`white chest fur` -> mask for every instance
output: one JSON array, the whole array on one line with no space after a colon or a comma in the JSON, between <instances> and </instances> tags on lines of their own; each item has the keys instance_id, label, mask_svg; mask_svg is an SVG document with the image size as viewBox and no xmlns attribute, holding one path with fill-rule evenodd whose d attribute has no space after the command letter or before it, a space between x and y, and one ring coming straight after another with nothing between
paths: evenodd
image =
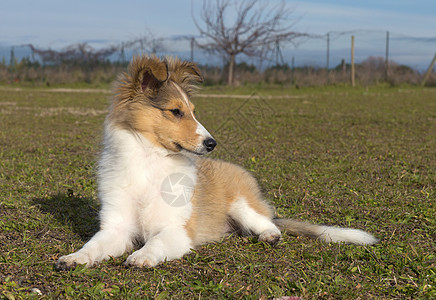
<instances>
[{"instance_id":1,"label":"white chest fur","mask_svg":"<svg viewBox=\"0 0 436 300\"><path fill-rule=\"evenodd\" d=\"M99 189L99 196L102 202L101 221L103 227L106 222L117 222L121 224L133 222L132 226L136 228L137 232L146 238L155 234L168 226L185 224L191 214L192 206L190 202L195 184L197 175L194 161L187 156L174 154L162 148L155 146L144 137L125 130L116 129L106 126L104 140L104 148L100 159L98 175Z\"/></svg>"}]
</instances>

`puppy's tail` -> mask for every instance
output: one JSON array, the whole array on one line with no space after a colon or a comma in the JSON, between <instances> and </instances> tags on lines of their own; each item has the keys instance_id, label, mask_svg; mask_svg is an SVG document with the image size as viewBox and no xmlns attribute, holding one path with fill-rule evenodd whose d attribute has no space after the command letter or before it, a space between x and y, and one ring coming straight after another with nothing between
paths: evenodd
<instances>
[{"instance_id":1,"label":"puppy's tail","mask_svg":"<svg viewBox=\"0 0 436 300\"><path fill-rule=\"evenodd\" d=\"M369 233L361 230L348 228L342 228L330 226L318 225L308 223L291 219L274 219L273 221L280 230L283 230L292 235L299 236L306 236L315 239L319 239L326 242L343 242L348 244L363 245L371 245L377 243L379 240Z\"/></svg>"}]
</instances>

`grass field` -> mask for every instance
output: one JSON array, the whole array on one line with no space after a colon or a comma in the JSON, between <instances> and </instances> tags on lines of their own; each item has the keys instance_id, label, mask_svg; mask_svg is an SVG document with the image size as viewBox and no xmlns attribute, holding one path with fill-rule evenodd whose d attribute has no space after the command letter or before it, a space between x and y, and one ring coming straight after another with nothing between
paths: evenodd
<instances>
[{"instance_id":1,"label":"grass field","mask_svg":"<svg viewBox=\"0 0 436 300\"><path fill-rule=\"evenodd\" d=\"M279 246L271 247L249 237L231 236L218 243L200 247L180 260L163 263L152 269L131 269L121 265L126 257L112 259L93 268L59 272L53 268L57 258L80 248L98 229L99 202L96 196L95 166L100 144L102 124L110 94L97 91L59 91L27 88L20 90L0 88L0 298L14 299L27 298L139 298L180 299L187 298L210 299L227 298L266 299L271 297L298 296L304 299L427 299L436 297L435 255L436 143L436 89L386 88L352 89L344 87L297 90L276 89L262 90L243 88L237 90L209 89L202 93L246 95L234 98L198 96L192 100L196 103L198 118L220 142L212 156L241 164L257 177L266 197L273 203L279 216L368 230L381 239L379 244L369 247L327 243L285 235Z\"/></svg>"}]
</instances>

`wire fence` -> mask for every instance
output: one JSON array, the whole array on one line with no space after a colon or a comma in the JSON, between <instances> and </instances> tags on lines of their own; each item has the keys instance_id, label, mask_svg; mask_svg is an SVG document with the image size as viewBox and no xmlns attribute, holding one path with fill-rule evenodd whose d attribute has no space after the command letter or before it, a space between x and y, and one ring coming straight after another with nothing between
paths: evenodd
<instances>
[{"instance_id":1,"label":"wire fence","mask_svg":"<svg viewBox=\"0 0 436 300\"><path fill-rule=\"evenodd\" d=\"M263 74L272 68L279 66L285 66L290 67L279 69L286 73L285 79L276 81L295 82L298 71L304 69L303 74L311 73L326 79L321 83L335 82L339 77L348 78L348 68L351 61L351 37L354 36L355 44L354 61L366 67L365 73L377 72L382 73L379 77L395 76L399 69L404 73L406 69L417 78L412 82L408 78L409 83L417 83L428 68L436 52L436 37L416 37L388 31L355 29L346 31L330 31L323 34L308 34L292 43L282 44L278 41L272 51L260 59L239 55L236 60L239 64L253 65L257 73ZM152 53L161 56L169 55L195 61L206 67L215 79L225 76L226 58L215 55L211 55L204 51L199 46L204 40L201 36L188 35L184 36L161 37L149 36L98 48L91 43L84 43L56 50L37 48L32 45L19 45L1 49L2 60L1 66L9 71L8 77L10 81L11 71L24 59L28 63L38 63L44 66L61 64L66 62L60 54L70 53L75 55L73 59L86 61L91 69L97 66L88 63L94 54L94 60L106 61L116 65L125 66L132 56L147 53ZM250 69L245 68L243 75L251 81L265 81L265 75L255 79L245 75ZM430 71L434 77L434 66ZM0 80L4 80L4 76L0 73ZM216 70L211 72L211 68Z\"/></svg>"}]
</instances>

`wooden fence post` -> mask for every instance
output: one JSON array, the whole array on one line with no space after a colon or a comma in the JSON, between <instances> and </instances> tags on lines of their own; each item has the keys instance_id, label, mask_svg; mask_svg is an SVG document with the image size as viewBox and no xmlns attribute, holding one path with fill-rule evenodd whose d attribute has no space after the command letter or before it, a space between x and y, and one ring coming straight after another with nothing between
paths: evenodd
<instances>
[{"instance_id":1,"label":"wooden fence post","mask_svg":"<svg viewBox=\"0 0 436 300\"><path fill-rule=\"evenodd\" d=\"M351 38L351 81L352 87L355 87L355 65L354 48L354 41L355 39L354 34Z\"/></svg>"},{"instance_id":2,"label":"wooden fence post","mask_svg":"<svg viewBox=\"0 0 436 300\"><path fill-rule=\"evenodd\" d=\"M386 34L386 45L385 62L385 81L387 82L389 79L389 31L387 31Z\"/></svg>"},{"instance_id":3,"label":"wooden fence post","mask_svg":"<svg viewBox=\"0 0 436 300\"><path fill-rule=\"evenodd\" d=\"M422 87L424 87L428 78L429 77L431 73L433 68L436 61L436 52L431 63L425 75L424 74L424 78L421 84Z\"/></svg>"},{"instance_id":4,"label":"wooden fence post","mask_svg":"<svg viewBox=\"0 0 436 300\"><path fill-rule=\"evenodd\" d=\"M326 62L326 79L328 85L329 83L329 68L330 52L330 35L331 34L327 33L327 45Z\"/></svg>"}]
</instances>

